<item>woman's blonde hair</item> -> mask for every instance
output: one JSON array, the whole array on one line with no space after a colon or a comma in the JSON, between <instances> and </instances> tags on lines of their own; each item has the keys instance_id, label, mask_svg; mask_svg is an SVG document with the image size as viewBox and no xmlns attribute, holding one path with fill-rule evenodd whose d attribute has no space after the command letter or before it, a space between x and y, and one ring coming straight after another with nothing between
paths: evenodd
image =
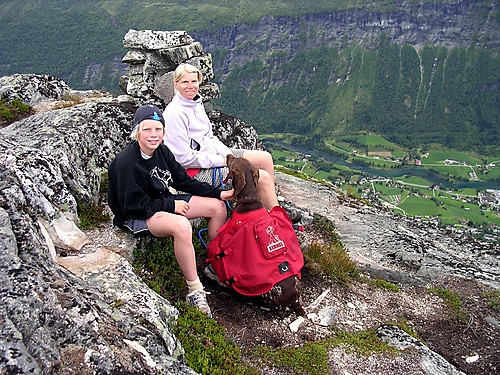
<instances>
[{"instance_id":1,"label":"woman's blonde hair","mask_svg":"<svg viewBox=\"0 0 500 375\"><path fill-rule=\"evenodd\" d=\"M197 73L197 77L200 85L202 83L203 77L201 72L196 66L186 63L181 63L176 69L174 73L174 82L178 82L183 76L186 73Z\"/></svg>"},{"instance_id":2,"label":"woman's blonde hair","mask_svg":"<svg viewBox=\"0 0 500 375\"><path fill-rule=\"evenodd\" d=\"M142 132L143 125L144 127L144 123L145 119L136 125L130 135L130 138L133 140L138 141L138 137L141 130ZM163 135L167 134L166 133L165 127L164 127L162 123L163 129ZM161 123L160 120L159 122Z\"/></svg>"}]
</instances>

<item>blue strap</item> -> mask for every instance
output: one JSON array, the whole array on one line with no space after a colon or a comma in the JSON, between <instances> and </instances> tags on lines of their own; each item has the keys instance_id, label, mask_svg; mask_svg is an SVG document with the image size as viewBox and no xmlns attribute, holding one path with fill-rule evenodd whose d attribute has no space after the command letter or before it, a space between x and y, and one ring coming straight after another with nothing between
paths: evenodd
<instances>
[{"instance_id":1,"label":"blue strap","mask_svg":"<svg viewBox=\"0 0 500 375\"><path fill-rule=\"evenodd\" d=\"M207 231L208 231L208 228L204 228L200 230L199 230L197 234L198 237L200 241L205 249L207 248L207 246L202 237L202 232Z\"/></svg>"},{"instance_id":2,"label":"blue strap","mask_svg":"<svg viewBox=\"0 0 500 375\"><path fill-rule=\"evenodd\" d=\"M216 185L216 181L217 171L219 174L220 184L222 189L224 189L224 185L222 173L221 168L224 168L222 167L214 167L213 174L213 180L212 185L214 186ZM232 213L233 211L228 201L225 201L227 206Z\"/></svg>"},{"instance_id":3,"label":"blue strap","mask_svg":"<svg viewBox=\"0 0 500 375\"><path fill-rule=\"evenodd\" d=\"M212 183L213 187L214 186L216 185L216 181L217 171L219 174L220 184L222 189L224 189L224 185L223 180L221 169L223 167L214 167ZM206 250L207 246L202 237L202 232L207 231L208 231L208 228L203 228L198 231L197 235L200 241ZM228 201L225 201L226 204L230 211L233 212L233 210L230 205Z\"/></svg>"}]
</instances>

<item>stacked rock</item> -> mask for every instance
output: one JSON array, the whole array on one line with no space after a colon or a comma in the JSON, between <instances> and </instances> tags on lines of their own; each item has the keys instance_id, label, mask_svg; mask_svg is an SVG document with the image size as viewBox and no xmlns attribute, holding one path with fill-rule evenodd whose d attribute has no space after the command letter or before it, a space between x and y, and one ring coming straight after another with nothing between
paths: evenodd
<instances>
[{"instance_id":1,"label":"stacked rock","mask_svg":"<svg viewBox=\"0 0 500 375\"><path fill-rule=\"evenodd\" d=\"M205 102L221 97L217 84L211 82L214 78L211 54L203 52L203 47L184 31L167 31L135 30L131 29L126 34L123 41L124 47L130 49L121 62L129 64L128 75L122 76L120 80L120 88L126 94L134 97L138 105L147 104L154 104L163 107L170 102L174 95L173 79L174 71L179 64L184 62L194 65L202 71L203 81L199 91Z\"/></svg>"}]
</instances>

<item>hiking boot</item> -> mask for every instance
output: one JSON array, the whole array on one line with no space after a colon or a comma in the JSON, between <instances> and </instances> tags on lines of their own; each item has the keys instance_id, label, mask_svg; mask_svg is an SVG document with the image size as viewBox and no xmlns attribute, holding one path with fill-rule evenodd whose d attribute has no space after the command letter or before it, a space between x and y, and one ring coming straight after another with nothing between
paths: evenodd
<instances>
[{"instance_id":1,"label":"hiking boot","mask_svg":"<svg viewBox=\"0 0 500 375\"><path fill-rule=\"evenodd\" d=\"M207 301L206 295L211 293L202 290L196 290L186 295L186 300L189 306L193 306L195 307L202 312L208 315L208 317L212 317L211 311Z\"/></svg>"},{"instance_id":2,"label":"hiking boot","mask_svg":"<svg viewBox=\"0 0 500 375\"><path fill-rule=\"evenodd\" d=\"M219 285L219 286L227 288L227 285L221 282L218 275L217 274L213 268L211 264L209 264L204 270L204 274L210 279L217 282Z\"/></svg>"}]
</instances>

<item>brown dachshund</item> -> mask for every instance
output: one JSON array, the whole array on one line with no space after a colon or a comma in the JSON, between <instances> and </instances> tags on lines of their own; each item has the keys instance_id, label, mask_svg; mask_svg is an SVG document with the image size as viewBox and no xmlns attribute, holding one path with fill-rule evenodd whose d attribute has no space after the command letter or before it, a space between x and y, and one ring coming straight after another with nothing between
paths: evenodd
<instances>
[{"instance_id":1,"label":"brown dachshund","mask_svg":"<svg viewBox=\"0 0 500 375\"><path fill-rule=\"evenodd\" d=\"M234 194L237 202L234 211L240 213L245 213L257 210L263 207L261 199L258 193L259 168L243 157L237 158L232 155L227 155L227 165L229 173L225 180L230 178L234 190ZM298 276L291 276L275 284L271 290L260 296L264 302L279 307L284 308L289 307L297 313L303 316L307 314L302 306L301 295L301 284Z\"/></svg>"},{"instance_id":2,"label":"brown dachshund","mask_svg":"<svg viewBox=\"0 0 500 375\"><path fill-rule=\"evenodd\" d=\"M242 157L237 158L230 154L227 157L227 166L229 170L229 173L225 180L230 179L234 190L234 194L237 202L234 210L239 213L244 213L253 211L263 207L258 191L259 168L255 166L247 159Z\"/></svg>"}]
</instances>

